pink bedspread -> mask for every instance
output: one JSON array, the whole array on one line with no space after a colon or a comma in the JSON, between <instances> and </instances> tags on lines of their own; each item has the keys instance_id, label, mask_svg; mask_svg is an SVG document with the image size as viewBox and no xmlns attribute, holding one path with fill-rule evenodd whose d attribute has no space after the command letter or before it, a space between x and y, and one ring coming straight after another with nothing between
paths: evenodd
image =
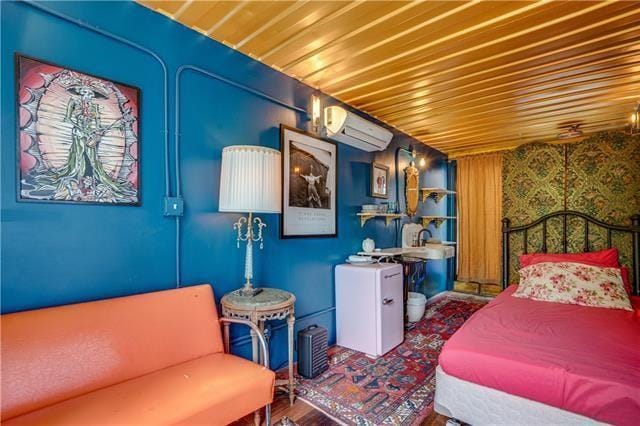
<instances>
[{"instance_id":1,"label":"pink bedspread","mask_svg":"<svg viewBox=\"0 0 640 426\"><path fill-rule=\"evenodd\" d=\"M511 297L517 286L511 286L486 306L477 312L446 342L438 362L446 373L461 379L553 406L601 421L617 425L638 425L640 421L640 297L631 297L635 312L552 303Z\"/></svg>"}]
</instances>

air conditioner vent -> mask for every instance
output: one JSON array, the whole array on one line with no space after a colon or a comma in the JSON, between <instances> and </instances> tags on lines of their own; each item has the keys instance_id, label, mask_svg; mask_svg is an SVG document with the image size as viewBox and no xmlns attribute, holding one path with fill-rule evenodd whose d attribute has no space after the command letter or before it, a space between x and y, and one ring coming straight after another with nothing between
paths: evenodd
<instances>
[{"instance_id":1,"label":"air conditioner vent","mask_svg":"<svg viewBox=\"0 0 640 426\"><path fill-rule=\"evenodd\" d=\"M325 126L327 133L327 137L369 152L377 151L381 151L387 148L393 136L392 132L338 106L325 107Z\"/></svg>"}]
</instances>

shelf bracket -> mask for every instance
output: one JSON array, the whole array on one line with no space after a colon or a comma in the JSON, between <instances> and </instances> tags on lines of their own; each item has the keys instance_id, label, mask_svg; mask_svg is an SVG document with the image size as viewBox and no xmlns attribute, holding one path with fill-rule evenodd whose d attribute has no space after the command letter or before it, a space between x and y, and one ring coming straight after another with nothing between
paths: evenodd
<instances>
[{"instance_id":1,"label":"shelf bracket","mask_svg":"<svg viewBox=\"0 0 640 426\"><path fill-rule=\"evenodd\" d=\"M422 218L422 221L423 227L427 227L430 223L434 223L435 227L438 228L443 224L446 219L440 218Z\"/></svg>"},{"instance_id":2,"label":"shelf bracket","mask_svg":"<svg viewBox=\"0 0 640 426\"><path fill-rule=\"evenodd\" d=\"M454 194L452 193L454 192L442 192L426 189L421 189L422 197L422 202L424 203L429 198L433 198L436 203L439 203L445 196Z\"/></svg>"},{"instance_id":3,"label":"shelf bracket","mask_svg":"<svg viewBox=\"0 0 640 426\"><path fill-rule=\"evenodd\" d=\"M370 219L374 217L375 216L369 215L361 215L360 217L361 227L364 227L365 223Z\"/></svg>"}]
</instances>

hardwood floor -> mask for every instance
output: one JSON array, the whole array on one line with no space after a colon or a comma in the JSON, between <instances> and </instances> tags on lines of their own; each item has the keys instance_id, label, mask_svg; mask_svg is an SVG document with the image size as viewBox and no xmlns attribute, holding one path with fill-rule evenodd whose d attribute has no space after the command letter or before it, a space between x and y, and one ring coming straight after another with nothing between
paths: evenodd
<instances>
[{"instance_id":1,"label":"hardwood floor","mask_svg":"<svg viewBox=\"0 0 640 426\"><path fill-rule=\"evenodd\" d=\"M316 426L334 426L339 424L334 421L330 418L306 403L297 398L293 406L289 406L288 398L286 394L278 392L272 405L272 424L276 424L281 419L286 416L297 424L301 426L311 425ZM422 426L444 426L448 418L434 412L422 423ZM251 414L233 423L233 426L248 426L254 424L254 416Z\"/></svg>"},{"instance_id":2,"label":"hardwood floor","mask_svg":"<svg viewBox=\"0 0 640 426\"><path fill-rule=\"evenodd\" d=\"M318 410L299 399L296 400L293 406L289 406L289 401L286 393L278 391L272 405L272 425L277 424L283 417L287 417L298 425L303 426L309 425L318 426L333 426L339 424ZM433 412L423 421L421 426L444 426L449 418ZM454 291L473 294L478 294L478 284L474 283L455 282ZM483 284L480 288L482 295L489 296L494 296L500 293L501 289L500 285ZM233 426L245 426L254 425L254 415L251 414L233 423ZM260 420L264 421L264 411Z\"/></svg>"}]
</instances>

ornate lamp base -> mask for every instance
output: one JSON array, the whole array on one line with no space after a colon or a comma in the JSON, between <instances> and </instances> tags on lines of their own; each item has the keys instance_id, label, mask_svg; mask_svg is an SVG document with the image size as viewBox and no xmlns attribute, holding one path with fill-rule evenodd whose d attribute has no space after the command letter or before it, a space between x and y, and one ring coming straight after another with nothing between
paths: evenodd
<instances>
[{"instance_id":1,"label":"ornate lamp base","mask_svg":"<svg viewBox=\"0 0 640 426\"><path fill-rule=\"evenodd\" d=\"M243 288L239 290L239 293L243 296L249 297L253 297L262 292L263 290L260 288L256 288L250 285L245 285Z\"/></svg>"},{"instance_id":2,"label":"ornate lamp base","mask_svg":"<svg viewBox=\"0 0 640 426\"><path fill-rule=\"evenodd\" d=\"M263 244L262 229L266 226L259 217L253 218L252 213L249 211L248 218L242 217L234 224L234 227L237 231L237 244L238 248L241 241L247 241L245 259L245 277L246 281L243 288L239 290L239 294L246 297L253 297L262 292L262 289L254 288L251 283L251 279L253 278L253 242L260 242L260 247L262 250ZM242 231L243 224L247 225L246 233L243 236ZM254 233L253 224L257 225L257 233Z\"/></svg>"}]
</instances>

